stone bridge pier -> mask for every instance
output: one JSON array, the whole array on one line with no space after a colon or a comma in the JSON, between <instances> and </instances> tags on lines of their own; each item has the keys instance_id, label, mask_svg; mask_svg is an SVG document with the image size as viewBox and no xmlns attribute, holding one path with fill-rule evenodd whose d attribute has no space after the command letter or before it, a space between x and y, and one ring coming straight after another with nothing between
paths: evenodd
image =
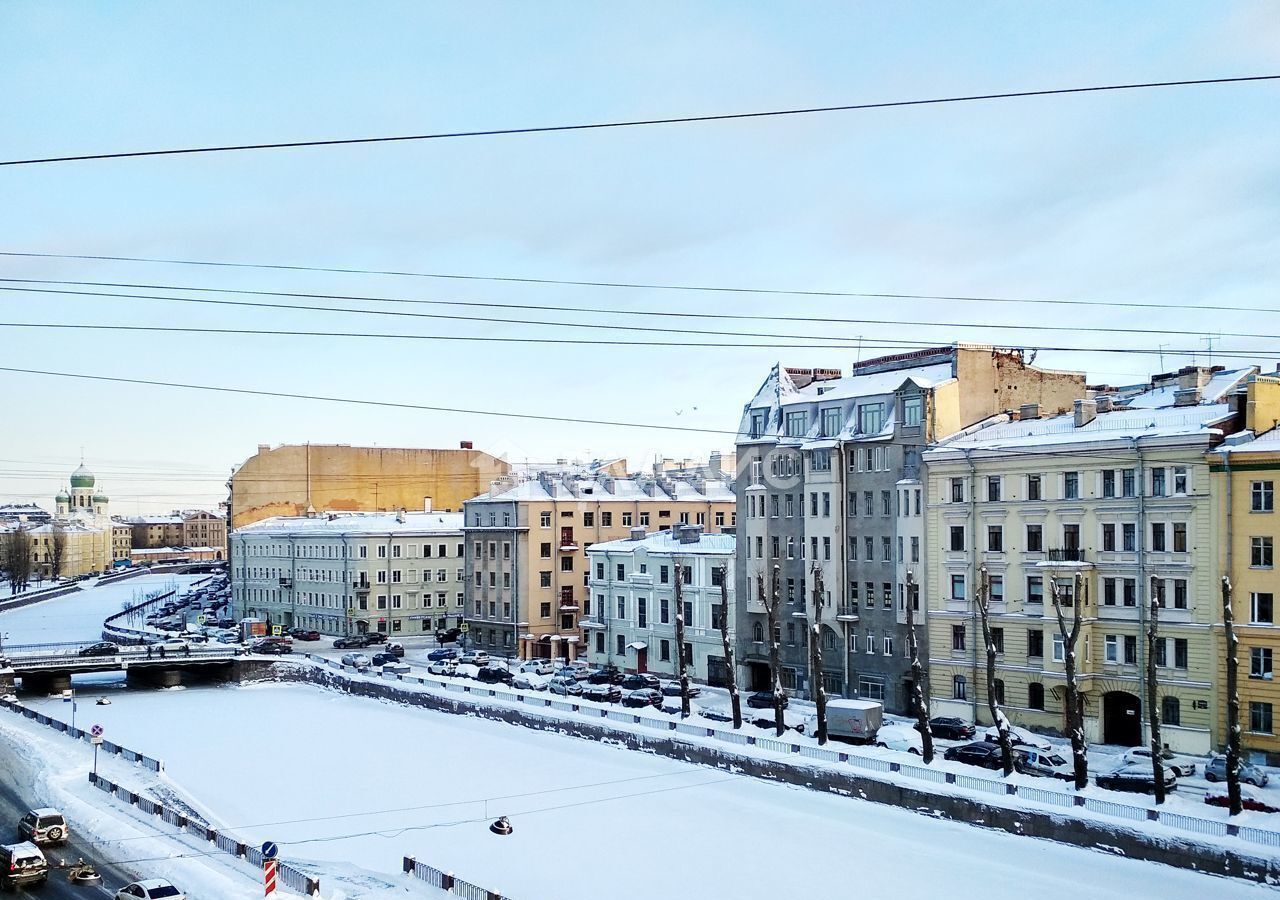
<instances>
[{"instance_id":1,"label":"stone bridge pier","mask_svg":"<svg viewBox=\"0 0 1280 900\"><path fill-rule=\"evenodd\" d=\"M47 695L56 695L71 689L72 683L70 674L64 673L28 673L20 676L22 688L28 692Z\"/></svg>"},{"instance_id":2,"label":"stone bridge pier","mask_svg":"<svg viewBox=\"0 0 1280 900\"><path fill-rule=\"evenodd\" d=\"M140 667L134 666L127 669L126 678L129 685L140 687L175 687L183 684L183 673L181 669L173 668L151 667L152 666Z\"/></svg>"}]
</instances>

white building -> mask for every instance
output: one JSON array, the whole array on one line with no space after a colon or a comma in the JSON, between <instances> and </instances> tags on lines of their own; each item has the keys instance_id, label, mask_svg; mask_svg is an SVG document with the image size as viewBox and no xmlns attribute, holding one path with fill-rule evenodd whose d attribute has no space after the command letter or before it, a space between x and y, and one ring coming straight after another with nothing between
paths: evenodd
<instances>
[{"instance_id":1,"label":"white building","mask_svg":"<svg viewBox=\"0 0 1280 900\"><path fill-rule=\"evenodd\" d=\"M625 670L673 675L677 672L676 639L676 578L681 577L681 592L684 609L686 653L690 678L714 684L725 683L724 654L719 624L727 591L731 642L733 637L735 535L729 534L703 534L700 526L681 526L647 535L642 527L633 529L631 538L594 544L587 551L590 569L588 584L593 618L582 620L590 663L597 665L611 664Z\"/></svg>"},{"instance_id":2,"label":"white building","mask_svg":"<svg viewBox=\"0 0 1280 900\"><path fill-rule=\"evenodd\" d=\"M459 624L463 612L464 572L461 513L400 513L336 513L307 517L271 517L233 531L231 538L235 565L232 571L233 607L237 615L257 617L274 624L314 629L332 635L376 630L403 635L430 633Z\"/></svg>"}]
</instances>

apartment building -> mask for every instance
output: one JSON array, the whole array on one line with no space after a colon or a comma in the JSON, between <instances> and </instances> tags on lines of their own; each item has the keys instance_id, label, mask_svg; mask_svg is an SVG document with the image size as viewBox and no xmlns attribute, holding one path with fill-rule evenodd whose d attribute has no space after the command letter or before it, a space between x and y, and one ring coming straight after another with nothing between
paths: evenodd
<instances>
[{"instance_id":1,"label":"apartment building","mask_svg":"<svg viewBox=\"0 0 1280 900\"><path fill-rule=\"evenodd\" d=\"M1089 741L1132 746L1147 741L1145 717L1148 607L1153 591L1160 604L1156 661L1164 743L1174 750L1203 754L1216 744L1215 642L1212 627L1219 620L1217 532L1206 453L1236 429L1240 414L1231 396L1254 371L1190 368L1157 377L1141 390L1108 392L1075 401L1071 414L1044 416L1032 405L943 441L925 453L930 693L933 712L987 722L986 657L975 597L985 569L993 642L998 654L995 696L1014 723L1054 730L1064 729L1064 646L1050 598L1054 585L1068 608L1079 602L1083 624L1076 652Z\"/></svg>"},{"instance_id":2,"label":"apartment building","mask_svg":"<svg viewBox=\"0 0 1280 900\"><path fill-rule=\"evenodd\" d=\"M1084 390L1083 374L1041 370L1027 364L1019 352L956 344L874 359L855 365L847 376L835 369L774 368L744 410L737 441L739 518L736 577L739 652L749 684L756 689L769 685L766 613L758 598L761 578L767 593L777 566L783 606L778 628L784 688L807 696L813 691L807 646L816 576L822 580L822 678L829 695L880 699L891 712L907 712L910 694L905 599L908 572L916 572L917 594L927 588L918 576L925 559L921 454L930 443L1020 403L1040 403L1050 410L1066 409Z\"/></svg>"},{"instance_id":3,"label":"apartment building","mask_svg":"<svg viewBox=\"0 0 1280 900\"><path fill-rule=\"evenodd\" d=\"M1280 709L1280 688L1275 679L1275 662L1280 660L1280 617L1274 602L1280 589L1275 567L1275 549L1280 543L1280 524L1275 501L1280 472L1280 375L1255 376L1246 384L1244 429L1208 454L1218 524L1221 571L1231 576L1236 637L1242 747L1248 759L1259 764L1280 765L1280 742L1275 715ZM1221 748L1226 732L1226 634L1220 625L1215 627L1219 726L1217 746Z\"/></svg>"},{"instance_id":4,"label":"apartment building","mask_svg":"<svg viewBox=\"0 0 1280 900\"><path fill-rule=\"evenodd\" d=\"M736 538L731 534L704 534L701 525L678 525L673 529L650 534L641 526L634 527L629 538L593 544L587 551L591 616L580 621L586 638L587 659L594 665L610 665L629 671L677 675L679 662L675 616L684 612L684 656L689 677L713 685L728 684L720 622L727 610L730 637L733 641L734 605L733 572ZM680 581L680 601L676 597L676 581Z\"/></svg>"},{"instance_id":5,"label":"apartment building","mask_svg":"<svg viewBox=\"0 0 1280 900\"><path fill-rule=\"evenodd\" d=\"M273 624L314 629L330 636L379 630L394 635L423 634L460 624L462 614L464 573L461 513L354 513L293 517L272 517L235 530L231 537L233 553L231 573L233 608L238 616L256 617Z\"/></svg>"},{"instance_id":6,"label":"apartment building","mask_svg":"<svg viewBox=\"0 0 1280 900\"><path fill-rule=\"evenodd\" d=\"M120 520L131 528L131 549L194 548L210 548L215 551L214 559L221 559L225 557L227 545L226 519L221 515L200 509L176 510L169 514L128 517Z\"/></svg>"},{"instance_id":7,"label":"apartment building","mask_svg":"<svg viewBox=\"0 0 1280 900\"><path fill-rule=\"evenodd\" d=\"M491 652L528 658L578 657L583 652L580 621L592 615L587 549L597 543L629 537L632 528L667 530L683 524L700 525L710 533L733 526L736 513L731 480L699 476L674 478L663 475L615 476L616 467L585 466L538 472L535 477L496 481L489 491L464 503L467 585L466 617L474 644Z\"/></svg>"}]
</instances>

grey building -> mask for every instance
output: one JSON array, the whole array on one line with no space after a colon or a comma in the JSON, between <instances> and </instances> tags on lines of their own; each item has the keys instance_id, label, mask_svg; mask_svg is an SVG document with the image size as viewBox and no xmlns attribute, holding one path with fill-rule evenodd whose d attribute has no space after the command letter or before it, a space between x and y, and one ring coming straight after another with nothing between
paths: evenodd
<instances>
[{"instance_id":1,"label":"grey building","mask_svg":"<svg viewBox=\"0 0 1280 900\"><path fill-rule=\"evenodd\" d=\"M776 571L781 605L777 631L784 689L810 697L816 677L822 677L829 695L881 700L891 712L907 712L910 693L906 606L910 592L923 659L927 659L923 568L927 563L924 525L926 508L920 456L928 444L1022 401L1067 408L1085 385L1082 374L1044 371L1025 364L1019 352L957 345L874 359L855 365L847 377L838 370L774 367L744 411L737 441L738 542L736 576L739 657L749 686L758 689L769 686L767 616L759 592L770 593ZM810 672L808 642L817 603L821 604L822 673Z\"/></svg>"}]
</instances>

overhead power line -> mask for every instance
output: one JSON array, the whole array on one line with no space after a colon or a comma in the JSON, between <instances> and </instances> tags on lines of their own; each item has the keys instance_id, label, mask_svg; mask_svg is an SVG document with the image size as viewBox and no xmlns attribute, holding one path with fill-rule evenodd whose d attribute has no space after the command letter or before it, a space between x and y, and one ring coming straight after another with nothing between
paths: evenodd
<instances>
[{"instance_id":1,"label":"overhead power line","mask_svg":"<svg viewBox=\"0 0 1280 900\"><path fill-rule=\"evenodd\" d=\"M1219 85L1279 80L1280 75L1254 75L1248 76L1115 84L938 97L934 98L872 102L747 112L683 116L559 125L426 133L402 135L197 146L193 147L66 155L3 160L0 166L15 166L65 162L218 153L224 152L388 143L603 130L662 125L688 124L784 117L905 107L967 103L998 100L1192 86Z\"/></svg>"},{"instance_id":2,"label":"overhead power line","mask_svg":"<svg viewBox=\"0 0 1280 900\"><path fill-rule=\"evenodd\" d=\"M163 258L8 251L0 251L0 257L63 259L140 263L202 267L365 275L468 281L640 290L834 298L875 299L1003 304L1054 305L1169 311L1170 304L1153 302L984 296L980 295L798 289L646 282L600 281L446 273L262 263L251 263ZM666 317L809 322L839 322L845 319L779 315L713 314L679 311L652 311L604 310L588 307L467 301L418 300L334 295L311 295L339 299L360 299L372 302L395 302L472 307L612 313L622 315L640 314ZM1241 312L1280 315L1280 308L1263 308L1177 302L1177 309L1219 312ZM176 289L147 285L63 281L58 283ZM212 288L182 288L186 290L217 290ZM282 296L296 295L285 292L275 292ZM234 291L245 294L259 293L251 291Z\"/></svg>"}]
</instances>

